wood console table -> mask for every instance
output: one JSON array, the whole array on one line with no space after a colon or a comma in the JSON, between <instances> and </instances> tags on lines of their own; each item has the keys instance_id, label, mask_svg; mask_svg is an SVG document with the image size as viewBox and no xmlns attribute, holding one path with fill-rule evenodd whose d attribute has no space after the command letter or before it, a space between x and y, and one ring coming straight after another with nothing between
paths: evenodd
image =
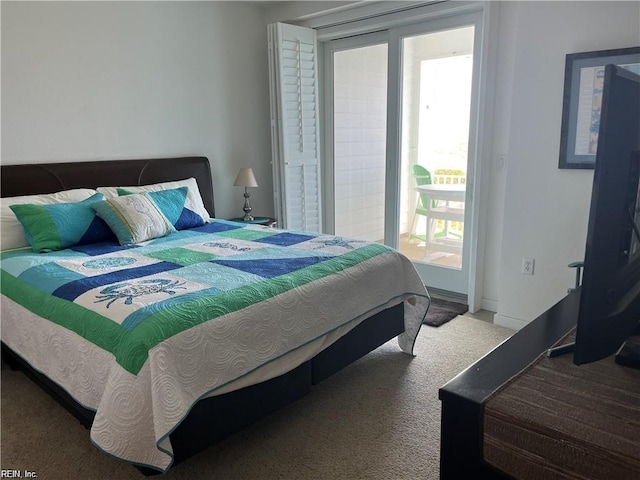
<instances>
[{"instance_id":1,"label":"wood console table","mask_svg":"<svg viewBox=\"0 0 640 480\"><path fill-rule=\"evenodd\" d=\"M577 318L579 295L579 290L568 296L439 390L443 408L442 420L441 478L502 478L505 471L511 478L538 479L553 478L640 479L640 371L616 365L611 358L578 367L573 364L571 354L550 359L540 355L572 329ZM562 343L574 340L570 334Z\"/></svg>"},{"instance_id":2,"label":"wood console table","mask_svg":"<svg viewBox=\"0 0 640 480\"><path fill-rule=\"evenodd\" d=\"M553 345L566 335L576 325L579 303L579 290L570 294L475 363L455 377L439 390L439 397L442 403L441 426L440 479L445 480L472 479L477 480L484 479L505 478L485 462L483 454L483 422L485 401L497 390L531 363L545 350Z\"/></svg>"},{"instance_id":3,"label":"wood console table","mask_svg":"<svg viewBox=\"0 0 640 480\"><path fill-rule=\"evenodd\" d=\"M543 355L492 396L486 403L484 409L484 458L486 462L515 478L526 480L557 478L576 478L606 480L640 480L640 370L616 364L613 356L589 364L576 366L571 354L551 358ZM576 339L573 330L561 344L570 343Z\"/></svg>"}]
</instances>

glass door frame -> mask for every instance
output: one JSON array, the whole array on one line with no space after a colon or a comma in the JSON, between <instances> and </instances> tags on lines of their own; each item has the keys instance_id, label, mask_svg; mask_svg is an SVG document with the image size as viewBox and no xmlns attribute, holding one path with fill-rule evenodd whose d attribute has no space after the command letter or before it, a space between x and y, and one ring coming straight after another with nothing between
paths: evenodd
<instances>
[{"instance_id":1,"label":"glass door frame","mask_svg":"<svg viewBox=\"0 0 640 480\"><path fill-rule=\"evenodd\" d=\"M465 229L471 233L465 243L468 284L468 302L471 313L480 309L484 266L477 253L484 248L484 238L486 233L478 221L482 211L486 216L486 208L479 200L486 201L488 193L488 179L481 176L482 170L490 167L492 126L489 121L479 122L479 118L490 118L492 104L494 96L494 75L490 67L495 65L497 42L497 31L493 22L499 11L489 2L462 2L448 6L436 5L434 14L423 12L419 15L407 16L399 22L397 18L386 25L377 19L354 23L354 28L347 25L326 31L318 36L320 52L324 52L322 65L324 83L323 90L323 124L325 163L323 172L325 179L324 206L326 231L333 232L334 223L333 180L333 124L331 103L333 95L331 82L325 80L333 77L332 54L334 42L350 41L354 47L368 45L376 35L388 42L388 60L399 67L401 62L401 38L463 26L475 25L472 104L470 132L470 158L467 175L467 199L469 203L465 213ZM388 101L387 172L385 218L385 243L395 248L399 246L400 154L401 105L396 101ZM399 98L401 85L400 70L389 68L388 95Z\"/></svg>"},{"instance_id":2,"label":"glass door frame","mask_svg":"<svg viewBox=\"0 0 640 480\"><path fill-rule=\"evenodd\" d=\"M323 91L325 102L331 102L330 108L324 107L324 119L323 123L324 141L323 191L324 195L324 226L327 233L335 234L335 172L334 168L335 164L334 149L333 107L334 89L333 81L334 75L334 65L333 60L335 52L383 44L388 44L389 31L383 31L323 42L323 48L322 77L324 81ZM385 211L385 225L387 220ZM385 244L387 243L385 232Z\"/></svg>"},{"instance_id":3,"label":"glass door frame","mask_svg":"<svg viewBox=\"0 0 640 480\"><path fill-rule=\"evenodd\" d=\"M473 66L467 171L462 262L462 269L454 269L438 266L433 266L420 262L413 262L423 280L437 276L438 280L437 288L462 294L468 296L470 289L470 273L476 270L476 261L472 266L470 255L471 249L477 245L477 223L473 221L476 211L475 192L478 143L479 84L482 40L482 16L480 11L422 22L389 30L389 65L387 119L387 172L385 226L385 244L399 249L400 211L400 193L402 117L402 85L403 39L458 28L474 26Z\"/></svg>"}]
</instances>

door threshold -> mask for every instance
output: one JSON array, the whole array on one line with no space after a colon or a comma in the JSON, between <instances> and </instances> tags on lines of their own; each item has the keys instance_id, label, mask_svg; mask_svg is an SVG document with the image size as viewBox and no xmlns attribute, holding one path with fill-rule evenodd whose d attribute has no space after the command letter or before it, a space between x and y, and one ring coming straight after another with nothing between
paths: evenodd
<instances>
[{"instance_id":1,"label":"door threshold","mask_svg":"<svg viewBox=\"0 0 640 480\"><path fill-rule=\"evenodd\" d=\"M445 300L449 300L460 303L468 304L468 295L450 291L449 291L432 287L425 285L430 296L440 298Z\"/></svg>"}]
</instances>

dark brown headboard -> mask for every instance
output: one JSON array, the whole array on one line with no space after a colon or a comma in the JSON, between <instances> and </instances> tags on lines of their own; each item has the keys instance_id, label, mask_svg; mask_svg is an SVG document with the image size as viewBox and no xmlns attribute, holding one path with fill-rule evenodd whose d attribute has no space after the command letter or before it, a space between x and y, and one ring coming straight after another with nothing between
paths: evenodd
<instances>
[{"instance_id":1,"label":"dark brown headboard","mask_svg":"<svg viewBox=\"0 0 640 480\"><path fill-rule=\"evenodd\" d=\"M4 197L48 193L77 188L96 188L102 186L124 186L143 185L185 179L192 177L196 178L204 204L211 216L215 216L212 179L209 161L206 157L180 157L174 158L120 160L62 163L5 165L1 165L1 186L0 195Z\"/></svg>"}]
</instances>

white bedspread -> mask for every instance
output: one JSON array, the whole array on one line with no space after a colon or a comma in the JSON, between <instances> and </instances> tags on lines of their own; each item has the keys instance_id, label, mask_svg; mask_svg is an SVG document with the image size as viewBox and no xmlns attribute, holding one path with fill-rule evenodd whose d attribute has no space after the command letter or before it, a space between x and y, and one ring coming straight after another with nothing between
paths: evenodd
<instances>
[{"instance_id":1,"label":"white bedspread","mask_svg":"<svg viewBox=\"0 0 640 480\"><path fill-rule=\"evenodd\" d=\"M169 436L199 399L228 392L275 377L291 370L318 353L368 317L400 302L404 302L406 332L398 337L399 348L410 354L430 302L429 297L411 262L396 251L388 249L353 266L313 280L241 309L198 324L169 337L148 350L148 357L138 372L122 366L114 354L72 330L29 310L2 292L2 341L37 369L56 382L84 407L97 411L91 431L91 439L97 447L114 456L135 464L152 467L164 472L171 466L173 456ZM118 305L125 302L115 302L110 305L114 318L119 318ZM150 242L142 246L154 252L158 251L159 243ZM95 308L107 313L106 302L95 302ZM18 277L15 266L7 269ZM244 227L260 232L260 227ZM182 236L180 245L188 244Z\"/></svg>"}]
</instances>

